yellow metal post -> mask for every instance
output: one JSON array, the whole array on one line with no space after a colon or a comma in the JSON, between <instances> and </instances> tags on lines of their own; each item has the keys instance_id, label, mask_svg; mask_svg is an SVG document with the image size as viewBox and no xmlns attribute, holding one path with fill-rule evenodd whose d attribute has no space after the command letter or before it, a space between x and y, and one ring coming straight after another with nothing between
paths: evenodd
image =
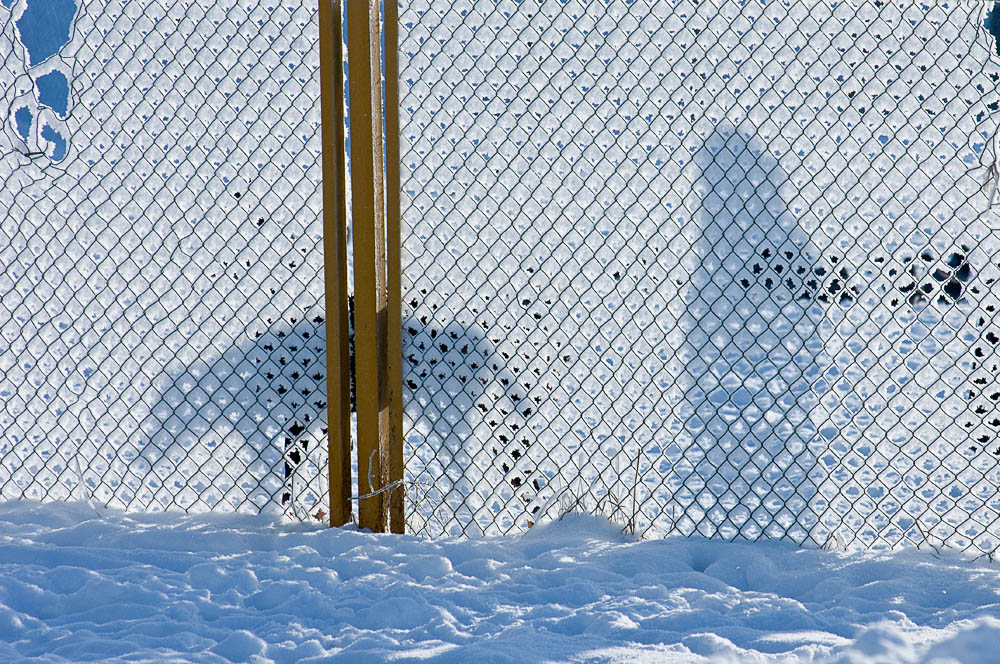
<instances>
[{"instance_id":1,"label":"yellow metal post","mask_svg":"<svg viewBox=\"0 0 1000 664\"><path fill-rule=\"evenodd\" d=\"M387 413L382 407L387 401L386 342L385 224L382 161L382 115L381 62L378 0L347 0L347 14L351 155L352 219L354 246L356 402L357 406L359 489L363 497L359 501L359 526L378 532L386 532L388 495L380 490L388 484L389 464Z\"/></svg>"},{"instance_id":2,"label":"yellow metal post","mask_svg":"<svg viewBox=\"0 0 1000 664\"><path fill-rule=\"evenodd\" d=\"M321 93L325 291L327 351L328 435L330 498L329 523L333 528L350 522L352 517L351 492L349 335L347 293L346 214L346 179L344 117L344 93L341 12L340 0L319 0L320 81Z\"/></svg>"},{"instance_id":3,"label":"yellow metal post","mask_svg":"<svg viewBox=\"0 0 1000 664\"><path fill-rule=\"evenodd\" d=\"M393 533L403 533L405 529L404 494L402 483L404 470L403 450L401 320L400 201L400 149L398 79L398 0L384 0L385 80L385 148L387 267L387 323L388 409L389 481L396 484L390 495L390 528Z\"/></svg>"}]
</instances>

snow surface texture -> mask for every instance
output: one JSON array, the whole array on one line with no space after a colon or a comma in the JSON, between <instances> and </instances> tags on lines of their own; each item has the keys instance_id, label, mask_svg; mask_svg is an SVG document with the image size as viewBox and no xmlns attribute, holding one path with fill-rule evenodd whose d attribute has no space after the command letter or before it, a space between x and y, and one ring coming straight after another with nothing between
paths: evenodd
<instances>
[{"instance_id":1,"label":"snow surface texture","mask_svg":"<svg viewBox=\"0 0 1000 664\"><path fill-rule=\"evenodd\" d=\"M988 552L1000 544L1000 431L995 280L999 277L997 221L984 180L997 125L999 58L984 26L989 3L779 2L424 0L404 3L400 16L404 307L412 322L403 338L408 366L407 471L415 486L412 523L418 532L511 532L577 503L645 532L781 538L840 546L892 546L904 541ZM451 339L436 342L447 329L468 340L469 354Z\"/></svg>"},{"instance_id":2,"label":"snow surface texture","mask_svg":"<svg viewBox=\"0 0 1000 664\"><path fill-rule=\"evenodd\" d=\"M6 118L0 131L0 457L0 498L87 498L132 509L282 510L305 518L326 503L325 410L323 331L318 52L315 7L308 3L243 0L148 2L144 1L4 0L0 5L0 110Z\"/></svg>"},{"instance_id":3,"label":"snow surface texture","mask_svg":"<svg viewBox=\"0 0 1000 664\"><path fill-rule=\"evenodd\" d=\"M575 515L507 538L430 540L278 523L266 517L238 515L127 514L79 503L47 504L18 501L0 504L0 660L16 662L324 662L657 663L994 664L1000 629L1000 569L994 564L913 551L844 553L797 547L791 543L738 543L687 537L631 543L604 519Z\"/></svg>"}]
</instances>

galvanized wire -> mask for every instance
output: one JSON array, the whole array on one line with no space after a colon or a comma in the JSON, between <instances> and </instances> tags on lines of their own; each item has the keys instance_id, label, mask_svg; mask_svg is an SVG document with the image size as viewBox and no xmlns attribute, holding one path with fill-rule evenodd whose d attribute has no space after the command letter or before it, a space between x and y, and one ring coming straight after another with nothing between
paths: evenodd
<instances>
[{"instance_id":1,"label":"galvanized wire","mask_svg":"<svg viewBox=\"0 0 1000 664\"><path fill-rule=\"evenodd\" d=\"M0 2L0 89L4 119L0 144L0 498L89 499L132 509L275 511L306 519L326 503L325 394L317 25L314 5L281 1L265 5L249 0L90 3L73 0L51 3Z\"/></svg>"},{"instance_id":2,"label":"galvanized wire","mask_svg":"<svg viewBox=\"0 0 1000 664\"><path fill-rule=\"evenodd\" d=\"M984 184L995 153L1000 52L985 25L991 6L976 3L784 2L426 0L403 3L400 19L407 478L422 489L408 493L410 528L420 533L512 533L571 508L604 512L638 533L786 539L847 547L927 545L994 553L1000 540L1000 363L997 359L998 220Z\"/></svg>"}]
</instances>

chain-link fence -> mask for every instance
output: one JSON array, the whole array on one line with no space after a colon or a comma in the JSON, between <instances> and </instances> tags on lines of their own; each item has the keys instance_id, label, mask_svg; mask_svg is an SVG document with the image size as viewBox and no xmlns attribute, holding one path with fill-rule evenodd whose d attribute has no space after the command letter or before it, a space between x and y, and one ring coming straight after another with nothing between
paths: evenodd
<instances>
[{"instance_id":1,"label":"chain-link fence","mask_svg":"<svg viewBox=\"0 0 1000 664\"><path fill-rule=\"evenodd\" d=\"M304 518L326 502L325 389L321 220L318 58L316 6L302 2L241 0L146 2L123 0L1 0L0 5L0 110L5 115L0 138L0 498L87 498L134 509L280 510Z\"/></svg>"},{"instance_id":2,"label":"chain-link fence","mask_svg":"<svg viewBox=\"0 0 1000 664\"><path fill-rule=\"evenodd\" d=\"M1000 331L996 322L999 228L983 183L996 129L1000 56L985 24L991 6L983 3L781 2L425 0L405 4L400 19L403 184L404 354L411 526L418 532L511 532L574 507L602 511L639 532L782 538L836 546L941 545L992 553L1000 536Z\"/></svg>"},{"instance_id":3,"label":"chain-link fence","mask_svg":"<svg viewBox=\"0 0 1000 664\"><path fill-rule=\"evenodd\" d=\"M787 538L843 546L913 543L994 552L1000 532L1000 381L996 215L989 211L1000 76L988 4L635 2L427 1L401 4L404 335L409 526L415 532L511 532L574 507L604 512L639 532ZM0 156L0 498L90 498L130 508L276 510L307 518L326 503L318 60L315 7L287 2L167 3L0 0L2 127Z\"/></svg>"}]
</instances>

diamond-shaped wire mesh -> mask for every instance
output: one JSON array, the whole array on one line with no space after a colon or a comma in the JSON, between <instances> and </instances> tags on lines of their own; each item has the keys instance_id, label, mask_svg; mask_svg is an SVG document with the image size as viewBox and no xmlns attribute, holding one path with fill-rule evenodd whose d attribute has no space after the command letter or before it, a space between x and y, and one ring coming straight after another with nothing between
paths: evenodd
<instances>
[{"instance_id":1,"label":"diamond-shaped wire mesh","mask_svg":"<svg viewBox=\"0 0 1000 664\"><path fill-rule=\"evenodd\" d=\"M19 2L0 2L0 91L4 116L0 146L0 498L87 498L134 509L281 511L302 518L326 501L325 399L318 64L316 8L306 2L241 0L146 2L136 0Z\"/></svg>"},{"instance_id":2,"label":"diamond-shaped wire mesh","mask_svg":"<svg viewBox=\"0 0 1000 664\"><path fill-rule=\"evenodd\" d=\"M912 544L995 552L1000 536L1000 385L997 320L998 228L979 165L992 162L1000 70L985 3L779 2L421 0L402 4L400 28L407 477L411 480L410 527L419 533L512 532L574 507L601 511L642 533L781 538L850 547Z\"/></svg>"}]
</instances>

